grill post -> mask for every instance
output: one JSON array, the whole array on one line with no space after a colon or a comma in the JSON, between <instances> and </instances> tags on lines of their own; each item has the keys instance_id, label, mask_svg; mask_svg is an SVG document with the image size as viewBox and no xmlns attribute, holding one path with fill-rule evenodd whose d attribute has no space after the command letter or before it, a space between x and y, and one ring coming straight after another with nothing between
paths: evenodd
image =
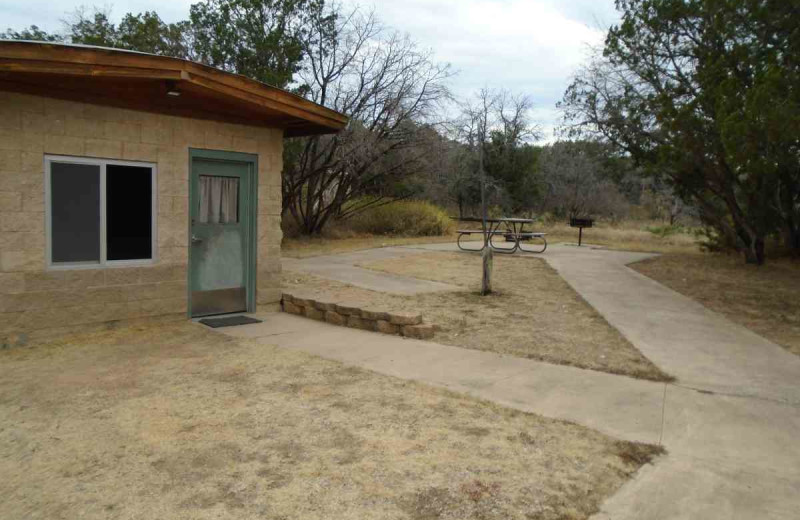
<instances>
[{"instance_id":1,"label":"grill post","mask_svg":"<svg viewBox=\"0 0 800 520\"><path fill-rule=\"evenodd\" d=\"M571 227L575 227L579 228L579 239L578 246L580 247L582 244L582 232L584 227L592 227L593 225L594 219L590 218L581 218L571 217L569 223Z\"/></svg>"}]
</instances>

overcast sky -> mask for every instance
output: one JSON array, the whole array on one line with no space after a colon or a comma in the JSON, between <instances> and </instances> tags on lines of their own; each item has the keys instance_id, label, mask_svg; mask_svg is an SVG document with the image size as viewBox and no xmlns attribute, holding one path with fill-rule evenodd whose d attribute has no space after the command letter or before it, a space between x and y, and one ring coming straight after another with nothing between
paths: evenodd
<instances>
[{"instance_id":1,"label":"overcast sky","mask_svg":"<svg viewBox=\"0 0 800 520\"><path fill-rule=\"evenodd\" d=\"M467 97L482 87L507 88L513 92L529 94L535 102L534 118L544 128L546 141L552 140L552 130L558 123L559 116L555 107L576 68L586 59L588 46L602 43L605 30L618 21L612 0L377 0L358 2L364 7L374 6L378 15L384 23L409 34L423 45L434 50L437 60L450 63L458 73L451 85L456 96ZM34 24L49 31L61 31L62 21L77 5L93 3L79 0L0 0L0 31L8 27L18 29ZM111 7L112 16L117 19L127 12L157 11L163 20L171 22L186 18L191 0L118 0L110 4L96 2Z\"/></svg>"}]
</instances>

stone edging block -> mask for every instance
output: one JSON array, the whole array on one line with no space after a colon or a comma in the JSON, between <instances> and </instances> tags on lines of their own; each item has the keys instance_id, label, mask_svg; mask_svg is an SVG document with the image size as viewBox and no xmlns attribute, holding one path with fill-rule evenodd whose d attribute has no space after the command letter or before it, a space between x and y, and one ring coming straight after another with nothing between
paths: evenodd
<instances>
[{"instance_id":1,"label":"stone edging block","mask_svg":"<svg viewBox=\"0 0 800 520\"><path fill-rule=\"evenodd\" d=\"M389 320L392 324L399 325L418 325L422 323L422 315L415 313L389 313Z\"/></svg>"},{"instance_id":2,"label":"stone edging block","mask_svg":"<svg viewBox=\"0 0 800 520\"><path fill-rule=\"evenodd\" d=\"M336 311L340 314L348 316L352 316L361 317L361 304L357 303L348 303L336 303Z\"/></svg>"},{"instance_id":3,"label":"stone edging block","mask_svg":"<svg viewBox=\"0 0 800 520\"><path fill-rule=\"evenodd\" d=\"M347 322L347 317L340 314L334 311L326 311L324 314L324 320L329 323L335 325L342 326L346 326Z\"/></svg>"},{"instance_id":4,"label":"stone edging block","mask_svg":"<svg viewBox=\"0 0 800 520\"><path fill-rule=\"evenodd\" d=\"M328 300L318 300L306 293L299 293L295 294L284 292L281 305L284 312L304 316L308 318L323 321L335 325L404 336L419 339L429 339L433 337L436 329L434 325L424 324L422 315L417 313L385 311L354 302L336 302Z\"/></svg>"},{"instance_id":5,"label":"stone edging block","mask_svg":"<svg viewBox=\"0 0 800 520\"><path fill-rule=\"evenodd\" d=\"M427 324L418 324L416 325L406 325L402 327L402 335L405 336L420 339L429 339L433 337L435 330L433 325Z\"/></svg>"}]
</instances>

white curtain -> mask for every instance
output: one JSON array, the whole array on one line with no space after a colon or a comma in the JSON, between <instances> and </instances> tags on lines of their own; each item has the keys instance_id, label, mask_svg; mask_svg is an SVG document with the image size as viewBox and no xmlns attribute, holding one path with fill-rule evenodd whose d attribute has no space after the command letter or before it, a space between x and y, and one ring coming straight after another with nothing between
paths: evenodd
<instances>
[{"instance_id":1,"label":"white curtain","mask_svg":"<svg viewBox=\"0 0 800 520\"><path fill-rule=\"evenodd\" d=\"M239 178L200 175L199 180L199 210L198 219L200 223L238 223L238 200Z\"/></svg>"}]
</instances>

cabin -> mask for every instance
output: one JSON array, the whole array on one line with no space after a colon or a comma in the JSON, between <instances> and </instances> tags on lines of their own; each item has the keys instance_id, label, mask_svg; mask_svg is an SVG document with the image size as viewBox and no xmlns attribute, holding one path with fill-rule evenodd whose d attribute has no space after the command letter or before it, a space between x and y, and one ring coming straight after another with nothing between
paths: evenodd
<instances>
[{"instance_id":1,"label":"cabin","mask_svg":"<svg viewBox=\"0 0 800 520\"><path fill-rule=\"evenodd\" d=\"M22 342L33 333L62 331L120 320L163 317L181 318L254 311L280 302L281 193L283 138L337 132L347 124L347 117L275 87L187 60L107 48L39 42L0 41L0 345Z\"/></svg>"}]
</instances>

